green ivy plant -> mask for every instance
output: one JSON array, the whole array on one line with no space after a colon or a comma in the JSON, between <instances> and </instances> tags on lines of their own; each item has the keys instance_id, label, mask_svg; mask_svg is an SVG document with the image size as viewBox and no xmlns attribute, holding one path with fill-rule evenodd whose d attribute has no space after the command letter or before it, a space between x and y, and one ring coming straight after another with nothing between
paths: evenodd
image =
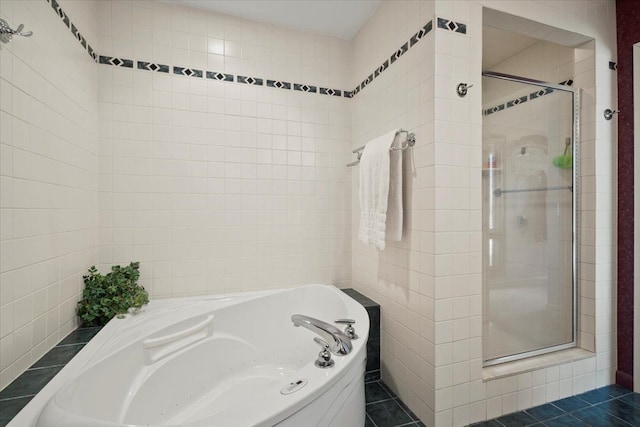
<instances>
[{"instance_id":1,"label":"green ivy plant","mask_svg":"<svg viewBox=\"0 0 640 427\"><path fill-rule=\"evenodd\" d=\"M140 275L139 268L139 262L132 262L124 268L118 265L112 267L109 273L103 275L93 266L88 270L88 274L83 277L85 285L82 300L78 301L77 313L85 326L100 326L104 325L115 316L121 317L132 307L139 308L149 302L148 292L141 286L136 283Z\"/></svg>"}]
</instances>

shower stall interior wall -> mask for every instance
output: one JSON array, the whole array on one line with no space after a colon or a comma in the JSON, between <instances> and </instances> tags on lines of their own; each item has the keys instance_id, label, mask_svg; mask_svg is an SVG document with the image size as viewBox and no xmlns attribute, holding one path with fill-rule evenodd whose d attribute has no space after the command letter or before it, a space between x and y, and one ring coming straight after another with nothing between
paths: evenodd
<instances>
[{"instance_id":1,"label":"shower stall interior wall","mask_svg":"<svg viewBox=\"0 0 640 427\"><path fill-rule=\"evenodd\" d=\"M616 128L599 113L617 104L608 62L615 57L615 2L608 0L513 2L486 0L385 1L351 42L151 1L59 1L60 6L106 63L96 64L47 1L1 1L0 17L34 32L34 37L0 46L1 121L1 288L0 387L5 386L73 327L73 312L86 266L142 261L142 281L154 298L288 286L312 282L351 285L381 304L382 379L429 425L458 426L522 409L610 383L615 365L615 178ZM575 86L583 89L582 117L579 293L580 299L579 346L596 353L588 359L483 381L482 354L482 42L483 6L595 39L576 50ZM357 242L357 168L346 168L352 149L394 126L415 131L417 145L404 153L405 225L403 240L380 253ZM266 86L266 79L349 91L361 86L353 99ZM204 70L263 79L263 85L219 81L196 76ZM462 82L474 85L464 99L457 96L454 87ZM416 45L410 39L430 22Z\"/></svg>"}]
</instances>

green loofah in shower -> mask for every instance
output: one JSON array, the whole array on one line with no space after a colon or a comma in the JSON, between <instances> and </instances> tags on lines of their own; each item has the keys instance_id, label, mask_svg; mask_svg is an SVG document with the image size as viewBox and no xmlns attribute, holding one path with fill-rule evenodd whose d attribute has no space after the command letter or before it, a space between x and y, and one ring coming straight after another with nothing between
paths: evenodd
<instances>
[{"instance_id":1,"label":"green loofah in shower","mask_svg":"<svg viewBox=\"0 0 640 427\"><path fill-rule=\"evenodd\" d=\"M568 169L572 168L573 164L573 159L571 155L567 155L567 151L570 145L570 141L565 145L565 149L563 155L555 157L553 160L553 164L557 167L563 169Z\"/></svg>"}]
</instances>

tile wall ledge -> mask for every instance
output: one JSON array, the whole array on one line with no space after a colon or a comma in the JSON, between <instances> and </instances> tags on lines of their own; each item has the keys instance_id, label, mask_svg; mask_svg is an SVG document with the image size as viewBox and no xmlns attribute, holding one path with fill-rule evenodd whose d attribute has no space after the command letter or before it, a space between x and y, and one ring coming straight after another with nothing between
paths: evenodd
<instances>
[{"instance_id":1,"label":"tile wall ledge","mask_svg":"<svg viewBox=\"0 0 640 427\"><path fill-rule=\"evenodd\" d=\"M572 348L529 358L487 367L484 367L482 373L482 380L485 382L532 371L586 359L596 356L596 353L579 348Z\"/></svg>"}]
</instances>

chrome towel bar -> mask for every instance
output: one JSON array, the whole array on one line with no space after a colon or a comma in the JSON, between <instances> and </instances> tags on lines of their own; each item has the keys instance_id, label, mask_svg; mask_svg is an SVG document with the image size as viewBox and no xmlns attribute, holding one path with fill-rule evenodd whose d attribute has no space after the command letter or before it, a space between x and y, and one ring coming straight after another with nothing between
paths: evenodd
<instances>
[{"instance_id":1,"label":"chrome towel bar","mask_svg":"<svg viewBox=\"0 0 640 427\"><path fill-rule=\"evenodd\" d=\"M416 142L415 134L404 129L400 129L396 132L396 136L402 133L406 133L406 138L404 142L399 146L393 146L388 150L391 151L406 150L406 149L414 146ZM351 151L358 156L357 157L356 160L346 165L348 167L357 166L360 162L361 158L365 145L364 145Z\"/></svg>"}]
</instances>

